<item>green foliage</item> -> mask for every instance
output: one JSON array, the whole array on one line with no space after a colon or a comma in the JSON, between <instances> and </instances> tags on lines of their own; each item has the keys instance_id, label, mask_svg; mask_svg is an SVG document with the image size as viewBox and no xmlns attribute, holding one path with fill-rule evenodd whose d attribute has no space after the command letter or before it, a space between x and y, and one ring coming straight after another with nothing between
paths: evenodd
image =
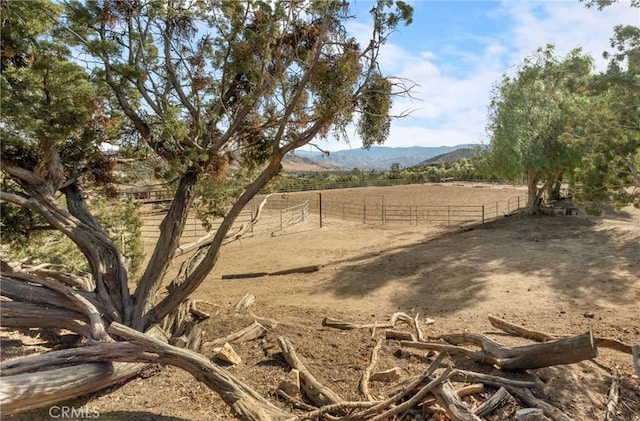
<instances>
[{"instance_id":1,"label":"green foliage","mask_svg":"<svg viewBox=\"0 0 640 421\"><path fill-rule=\"evenodd\" d=\"M114 199L107 199L100 197L96 197L91 203L95 215L107 232L112 240L118 245L120 250L127 260L127 264L129 273L134 274L138 271L144 259L144 247L142 239L142 222L139 217L140 203L131 199L126 200Z\"/></svg>"},{"instance_id":2,"label":"green foliage","mask_svg":"<svg viewBox=\"0 0 640 421\"><path fill-rule=\"evenodd\" d=\"M542 190L536 190L538 181L545 180L550 185L564 173L573 170L579 159L579 151L562 139L562 135L573 126L583 98L587 92L592 64L592 60L577 49L562 59L555 57L553 47L549 46L539 49L520 66L513 77L507 76L495 87L490 106L488 130L491 136L491 147L484 159L483 166L499 177L510 179L526 177L531 197L530 205L536 203L534 199L542 194ZM529 212L536 212L531 205Z\"/></svg>"},{"instance_id":3,"label":"green foliage","mask_svg":"<svg viewBox=\"0 0 640 421\"><path fill-rule=\"evenodd\" d=\"M3 252L12 259L19 260L26 259L32 264L49 263L61 265L76 271L89 271L87 260L74 243L61 233L50 226L38 215L25 209L10 203L0 202L2 213L1 225L3 236ZM141 235L142 223L138 216L139 204L133 201L109 200L97 197L90 205L94 213L113 241L120 246L127 260L129 272L133 275L139 268L144 258L144 253ZM59 200L64 206L64 200L62 196Z\"/></svg>"},{"instance_id":4,"label":"green foliage","mask_svg":"<svg viewBox=\"0 0 640 421\"><path fill-rule=\"evenodd\" d=\"M360 106L362 113L357 125L357 132L361 137L364 147L367 148L377 144L382 144L389 134L390 128L390 119L389 114L392 104L391 100L392 86L389 80L376 73L369 81L364 89L363 94L360 98Z\"/></svg>"},{"instance_id":5,"label":"green foliage","mask_svg":"<svg viewBox=\"0 0 640 421\"><path fill-rule=\"evenodd\" d=\"M640 91L636 83L640 77L640 28L633 26L619 26L614 29L614 36L611 41L612 53L604 53L610 60L607 70L593 78L590 95L584 99L577 114L572 129L563 133L563 139L574 148L582 151L580 162L573 174L576 185L576 192L579 199L589 203L589 211L598 215L609 202L618 208L631 204L640 207L640 108Z\"/></svg>"}]
</instances>

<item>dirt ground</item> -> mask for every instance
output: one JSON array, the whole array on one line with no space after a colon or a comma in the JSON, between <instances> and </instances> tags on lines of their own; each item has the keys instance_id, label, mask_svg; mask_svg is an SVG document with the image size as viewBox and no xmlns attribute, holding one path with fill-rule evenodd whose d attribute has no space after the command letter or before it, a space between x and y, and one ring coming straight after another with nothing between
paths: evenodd
<instances>
[{"instance_id":1,"label":"dirt ground","mask_svg":"<svg viewBox=\"0 0 640 421\"><path fill-rule=\"evenodd\" d=\"M458 332L479 332L508 345L530 343L503 335L490 325L486 315L493 314L525 327L557 334L575 335L592 329L596 336L613 338L632 344L640 344L640 210L628 208L609 212L601 219L583 215L559 217L524 217L515 215L465 229L422 226L377 226L329 221L320 229L314 220L273 237L258 236L233 243L223 249L218 265L205 284L196 293L200 308L214 316L205 322L206 341L221 337L250 324L254 318L233 312L233 306L247 291L257 296L252 311L258 316L273 319L279 323L262 339L233 346L244 362L227 370L285 408L273 392L289 369L277 349L276 338L283 335L293 343L310 371L345 399L358 399L358 382L374 344L369 330L342 331L321 327L322 318L329 317L360 323L382 322L398 311L436 320L423 330L428 336ZM458 367L521 379L539 378L541 386L533 392L577 420L601 419L611 381L611 370L617 367L621 376L621 394L618 406L619 420L640 421L640 381L633 371L631 355L601 348L596 360L517 373L501 373L495 368L455 359ZM108 394L94 395L68 405L82 407L102 420L228 420L234 417L217 396L185 372L169 367L136 379ZM379 370L399 366L406 376L421 373L432 359L424 351L401 349L397 341L386 341L380 351ZM320 265L319 272L232 280L222 279L222 275L255 272L271 272L309 265ZM516 402L511 402L487 420L515 420ZM46 408L9 420L51 419ZM496 391L488 387L483 394L465 398L468 403L478 405ZM371 382L373 396L383 394L390 385Z\"/></svg>"}]
</instances>

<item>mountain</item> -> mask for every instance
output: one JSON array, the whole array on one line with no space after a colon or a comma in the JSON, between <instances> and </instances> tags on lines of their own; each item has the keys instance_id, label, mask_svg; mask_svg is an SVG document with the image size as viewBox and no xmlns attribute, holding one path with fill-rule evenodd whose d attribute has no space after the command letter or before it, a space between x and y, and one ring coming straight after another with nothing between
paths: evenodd
<instances>
[{"instance_id":1,"label":"mountain","mask_svg":"<svg viewBox=\"0 0 640 421\"><path fill-rule=\"evenodd\" d=\"M306 158L311 160L317 162L319 166L324 166L330 164L345 170L349 170L354 168L365 169L381 169L385 170L390 168L392 164L397 163L402 167L410 167L419 164L428 159L460 149L466 148L469 149L474 145L465 145L430 147L396 147L374 146L367 150L362 148L345 150L331 152L328 156L319 151L296 150L291 156Z\"/></svg>"},{"instance_id":2,"label":"mountain","mask_svg":"<svg viewBox=\"0 0 640 421\"><path fill-rule=\"evenodd\" d=\"M420 167L430 165L436 165L445 163L449 163L458 161L464 158L468 160L477 157L477 153L476 149L472 148L468 148L464 148L456 149L456 150L430 158L416 165Z\"/></svg>"},{"instance_id":3,"label":"mountain","mask_svg":"<svg viewBox=\"0 0 640 421\"><path fill-rule=\"evenodd\" d=\"M293 172L311 172L332 171L341 170L342 168L335 164L330 162L326 162L322 160L317 160L293 154L287 154L282 161L284 171Z\"/></svg>"}]
</instances>

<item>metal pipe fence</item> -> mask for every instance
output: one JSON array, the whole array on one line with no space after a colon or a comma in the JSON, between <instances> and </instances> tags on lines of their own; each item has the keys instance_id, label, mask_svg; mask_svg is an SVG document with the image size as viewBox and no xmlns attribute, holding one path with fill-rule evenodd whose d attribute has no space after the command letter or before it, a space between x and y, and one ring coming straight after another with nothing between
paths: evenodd
<instances>
[{"instance_id":1,"label":"metal pipe fence","mask_svg":"<svg viewBox=\"0 0 640 421\"><path fill-rule=\"evenodd\" d=\"M284 230L290 226L307 222L316 218L309 218L313 214L317 214L320 228L326 220L338 220L377 225L429 225L458 226L476 223L484 223L511 213L526 206L526 195L520 195L501 200L480 205L402 205L385 203L384 195L369 195L360 203L324 199L319 192L299 195L275 194L269 197L260 219L245 236L269 234ZM143 221L142 234L145 245L155 242L159 236L159 226L167 211L159 209L140 215ZM207 231L193 212L189 214L180 244L191 242L205 235ZM234 227L239 227L249 223L263 197L256 197L247 206L236 220ZM212 224L210 232L214 232L220 224L221 219Z\"/></svg>"}]
</instances>

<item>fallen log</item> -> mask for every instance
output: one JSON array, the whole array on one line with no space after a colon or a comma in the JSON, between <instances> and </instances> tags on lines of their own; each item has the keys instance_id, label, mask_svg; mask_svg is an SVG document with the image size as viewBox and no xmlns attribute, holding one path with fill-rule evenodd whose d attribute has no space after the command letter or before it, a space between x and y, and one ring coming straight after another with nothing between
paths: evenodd
<instances>
[{"instance_id":1,"label":"fallen log","mask_svg":"<svg viewBox=\"0 0 640 421\"><path fill-rule=\"evenodd\" d=\"M399 320L414 328L414 319L402 312L398 312L393 314L389 322L385 323L364 324L360 324L329 318L324 318L322 322L322 326L334 328L342 330L364 329L377 328L393 328Z\"/></svg>"},{"instance_id":2,"label":"fallen log","mask_svg":"<svg viewBox=\"0 0 640 421\"><path fill-rule=\"evenodd\" d=\"M422 375L418 376L406 383L395 392L387 399L378 403L370 408L355 414L353 414L346 419L351 420L355 420L366 419L370 416L384 410L389 407L399 402L425 382L427 380L432 381L431 376L439 367L445 357L445 353L440 353L436 358ZM450 377L453 373L449 373ZM444 377L441 381L445 381Z\"/></svg>"},{"instance_id":3,"label":"fallen log","mask_svg":"<svg viewBox=\"0 0 640 421\"><path fill-rule=\"evenodd\" d=\"M574 421L572 418L554 406L546 402L535 397L529 389L513 388L506 388L510 393L518 399L522 401L529 406L541 409L543 410L544 415L555 421Z\"/></svg>"},{"instance_id":4,"label":"fallen log","mask_svg":"<svg viewBox=\"0 0 640 421\"><path fill-rule=\"evenodd\" d=\"M506 332L526 339L530 339L539 342L543 342L568 337L565 335L558 335L529 329L513 324L494 316L489 315L488 318L493 326ZM632 353L632 346L621 341L611 338L594 337L597 345L599 347L607 348L630 354Z\"/></svg>"},{"instance_id":5,"label":"fallen log","mask_svg":"<svg viewBox=\"0 0 640 421\"><path fill-rule=\"evenodd\" d=\"M453 355L461 355L479 362L496 365L505 370L518 370L539 368L562 364L570 364L597 357L597 347L592 332L581 335L531 345L516 347L510 347L504 346L480 334L472 334L468 333L445 335L441 337L455 346L438 343L401 341L401 345L414 348L447 352ZM473 351L456 345L459 344L471 344L481 347L481 351Z\"/></svg>"},{"instance_id":6,"label":"fallen log","mask_svg":"<svg viewBox=\"0 0 640 421\"><path fill-rule=\"evenodd\" d=\"M229 343L225 343L222 347L216 348L214 350L214 358L234 365L240 364L242 361L241 357L234 350Z\"/></svg>"},{"instance_id":7,"label":"fallen log","mask_svg":"<svg viewBox=\"0 0 640 421\"><path fill-rule=\"evenodd\" d=\"M549 333L533 330L513 324L505 320L492 315L487 315L491 325L505 332L527 339L533 340L537 342L546 342L557 338L557 336Z\"/></svg>"},{"instance_id":8,"label":"fallen log","mask_svg":"<svg viewBox=\"0 0 640 421\"><path fill-rule=\"evenodd\" d=\"M389 383L397 381L401 378L401 369L398 367L393 367L393 368L383 371L372 373L370 377L370 381L385 382Z\"/></svg>"},{"instance_id":9,"label":"fallen log","mask_svg":"<svg viewBox=\"0 0 640 421\"><path fill-rule=\"evenodd\" d=\"M212 340L204 343L202 347L219 347L226 343L242 343L254 340L264 335L268 331L265 327L256 321L255 320L252 324L236 332L230 334L225 337Z\"/></svg>"},{"instance_id":10,"label":"fallen log","mask_svg":"<svg viewBox=\"0 0 640 421\"><path fill-rule=\"evenodd\" d=\"M471 395L475 394L479 394L484 392L484 385L480 383L472 384L455 390L455 392L460 398ZM422 402L423 406L425 405L430 406L438 402L436 396L431 396L426 399ZM451 379L455 374L454 372L450 378Z\"/></svg>"},{"instance_id":11,"label":"fallen log","mask_svg":"<svg viewBox=\"0 0 640 421\"><path fill-rule=\"evenodd\" d=\"M150 356L148 362L168 364L184 369L217 393L225 403L229 405L235 413L243 419L256 420L286 420L293 417L274 405L252 389L211 362L201 354L188 350L174 347L118 323L112 323L107 330L109 334L117 336L139 346L145 352L142 356ZM135 361L139 360L141 356L135 355ZM131 358L130 355L122 355L126 359Z\"/></svg>"},{"instance_id":12,"label":"fallen log","mask_svg":"<svg viewBox=\"0 0 640 421\"><path fill-rule=\"evenodd\" d=\"M432 380L426 385L423 387L409 399L370 419L370 421L385 421L394 418L396 415L408 410L419 403L433 390L439 387L444 382L448 380L454 370L450 368L447 368L436 378ZM481 421L478 417L477 421ZM356 416L354 419L358 419Z\"/></svg>"},{"instance_id":13,"label":"fallen log","mask_svg":"<svg viewBox=\"0 0 640 421\"><path fill-rule=\"evenodd\" d=\"M382 345L382 339L379 339L376 344L372 350L369 363L365 369L360 380L359 385L359 389L361 394L369 401L375 401L369 390L369 380L371 375L371 371L376 367L378 357L378 353Z\"/></svg>"},{"instance_id":14,"label":"fallen log","mask_svg":"<svg viewBox=\"0 0 640 421\"><path fill-rule=\"evenodd\" d=\"M617 412L617 406L619 397L620 385L619 374L617 369L614 369L611 387L608 394L608 398L607 403L602 421L618 421Z\"/></svg>"},{"instance_id":15,"label":"fallen log","mask_svg":"<svg viewBox=\"0 0 640 421\"><path fill-rule=\"evenodd\" d=\"M534 381L515 380L486 374L463 370L457 370L452 377L452 380L470 382L478 382L495 387L505 387L534 388L539 385Z\"/></svg>"},{"instance_id":16,"label":"fallen log","mask_svg":"<svg viewBox=\"0 0 640 421\"><path fill-rule=\"evenodd\" d=\"M291 367L299 371L302 389L308 398L315 404L320 407L334 404L345 401L338 394L318 381L309 371L298 357L292 344L288 342L285 338L281 336L277 340L285 360Z\"/></svg>"},{"instance_id":17,"label":"fallen log","mask_svg":"<svg viewBox=\"0 0 640 421\"><path fill-rule=\"evenodd\" d=\"M388 340L400 340L413 341L417 341L417 339L413 333L401 331L393 330L386 330L385 333L385 339Z\"/></svg>"},{"instance_id":18,"label":"fallen log","mask_svg":"<svg viewBox=\"0 0 640 421\"><path fill-rule=\"evenodd\" d=\"M495 393L487 400L474 411L475 415L481 417L485 417L498 408L502 406L512 397L509 393L504 387L500 387L496 393Z\"/></svg>"},{"instance_id":19,"label":"fallen log","mask_svg":"<svg viewBox=\"0 0 640 421\"><path fill-rule=\"evenodd\" d=\"M309 266L299 267L288 269L272 272L269 273L269 276L277 276L296 273L311 273L319 271L321 267L320 265L313 265Z\"/></svg>"},{"instance_id":20,"label":"fallen log","mask_svg":"<svg viewBox=\"0 0 640 421\"><path fill-rule=\"evenodd\" d=\"M235 274L223 274L220 279L242 279L255 278L267 276L278 276L297 273L311 273L319 271L321 267L320 265L313 265L309 266L299 267L294 268L281 270L272 272L254 272Z\"/></svg>"},{"instance_id":21,"label":"fallen log","mask_svg":"<svg viewBox=\"0 0 640 421\"><path fill-rule=\"evenodd\" d=\"M235 312L241 312L246 310L254 303L256 298L253 294L249 293L245 293L242 298L238 301L234 307Z\"/></svg>"},{"instance_id":22,"label":"fallen log","mask_svg":"<svg viewBox=\"0 0 640 421\"><path fill-rule=\"evenodd\" d=\"M449 381L443 383L434 389L434 394L439 402L446 410L448 414L450 414L452 419L458 421L483 421L478 416L474 414L472 410L464 403L456 392Z\"/></svg>"},{"instance_id":23,"label":"fallen log","mask_svg":"<svg viewBox=\"0 0 640 421\"><path fill-rule=\"evenodd\" d=\"M221 275L221 279L225 280L236 279L246 279L262 277L268 276L270 274L267 272L253 272L249 273L229 274L225 274Z\"/></svg>"}]
</instances>

